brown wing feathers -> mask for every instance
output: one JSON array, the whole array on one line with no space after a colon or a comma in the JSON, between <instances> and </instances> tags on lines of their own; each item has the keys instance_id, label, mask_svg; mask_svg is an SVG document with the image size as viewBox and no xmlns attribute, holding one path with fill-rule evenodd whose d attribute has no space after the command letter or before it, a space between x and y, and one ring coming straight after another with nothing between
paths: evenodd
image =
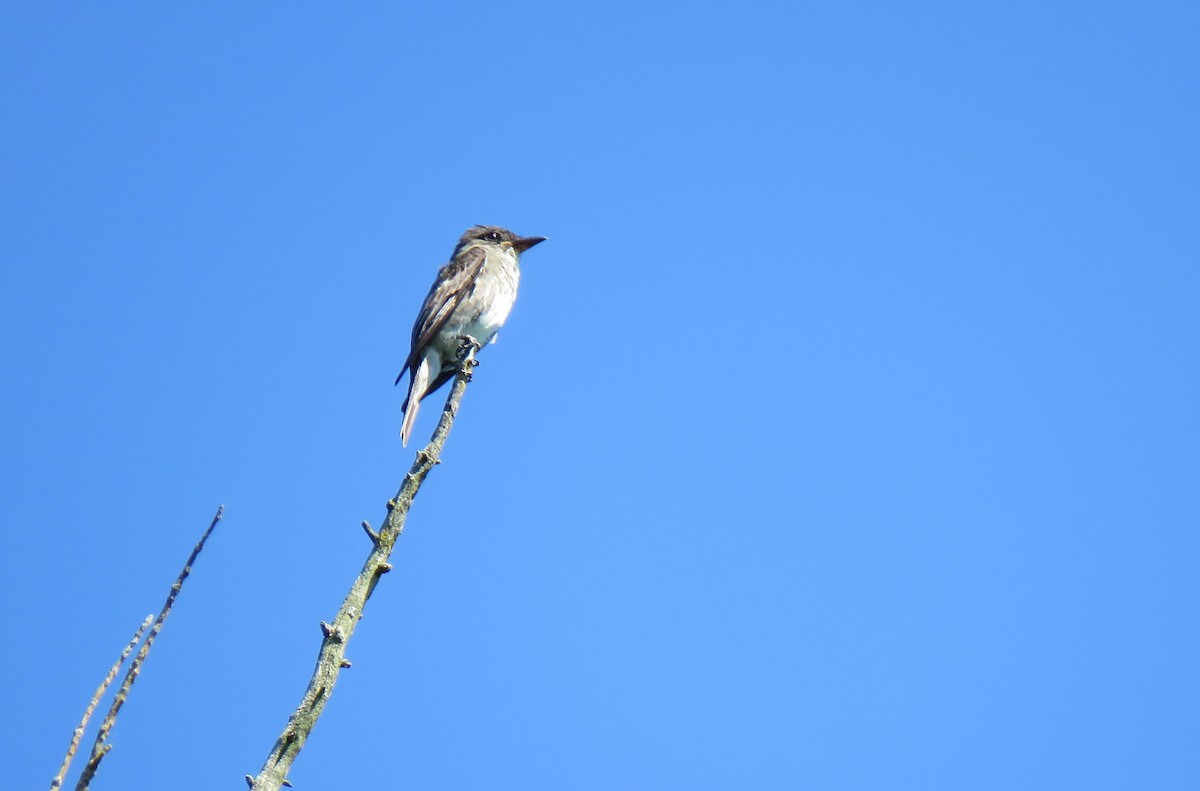
<instances>
[{"instance_id":1,"label":"brown wing feathers","mask_svg":"<svg viewBox=\"0 0 1200 791\"><path fill-rule=\"evenodd\" d=\"M406 372L414 369L419 363L424 350L435 338L463 298L469 294L486 258L484 251L479 248L471 248L441 269L423 304L413 328L410 354L396 380L397 385Z\"/></svg>"}]
</instances>

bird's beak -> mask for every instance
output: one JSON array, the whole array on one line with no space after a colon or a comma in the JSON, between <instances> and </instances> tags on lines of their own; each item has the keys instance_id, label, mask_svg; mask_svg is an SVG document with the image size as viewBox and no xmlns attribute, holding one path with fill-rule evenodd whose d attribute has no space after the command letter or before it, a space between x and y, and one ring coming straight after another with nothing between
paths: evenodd
<instances>
[{"instance_id":1,"label":"bird's beak","mask_svg":"<svg viewBox=\"0 0 1200 791\"><path fill-rule=\"evenodd\" d=\"M512 247L519 253L523 253L531 247L541 242L546 241L546 237L523 237L515 240L511 243Z\"/></svg>"}]
</instances>

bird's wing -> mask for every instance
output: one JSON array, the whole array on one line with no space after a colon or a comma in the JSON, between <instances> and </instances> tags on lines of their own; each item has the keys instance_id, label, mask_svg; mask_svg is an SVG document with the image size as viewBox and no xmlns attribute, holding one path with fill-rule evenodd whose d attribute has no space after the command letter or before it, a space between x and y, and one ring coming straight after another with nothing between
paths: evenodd
<instances>
[{"instance_id":1,"label":"bird's wing","mask_svg":"<svg viewBox=\"0 0 1200 791\"><path fill-rule=\"evenodd\" d=\"M442 267L424 302L413 327L411 351L396 381L397 385L408 370L413 369L419 364L423 350L430 344L446 323L450 316L461 302L472 290L476 279L486 259L486 255L481 248L475 247L468 250Z\"/></svg>"}]
</instances>

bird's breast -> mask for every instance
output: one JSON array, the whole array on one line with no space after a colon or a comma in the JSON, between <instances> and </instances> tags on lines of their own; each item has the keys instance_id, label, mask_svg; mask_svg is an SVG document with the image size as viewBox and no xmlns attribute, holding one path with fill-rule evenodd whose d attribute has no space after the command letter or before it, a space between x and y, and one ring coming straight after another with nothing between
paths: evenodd
<instances>
[{"instance_id":1,"label":"bird's breast","mask_svg":"<svg viewBox=\"0 0 1200 791\"><path fill-rule=\"evenodd\" d=\"M460 335L470 335L483 344L489 343L508 318L516 298L519 279L519 270L514 254L489 254L472 286L471 290L449 321L443 336L454 338Z\"/></svg>"}]
</instances>

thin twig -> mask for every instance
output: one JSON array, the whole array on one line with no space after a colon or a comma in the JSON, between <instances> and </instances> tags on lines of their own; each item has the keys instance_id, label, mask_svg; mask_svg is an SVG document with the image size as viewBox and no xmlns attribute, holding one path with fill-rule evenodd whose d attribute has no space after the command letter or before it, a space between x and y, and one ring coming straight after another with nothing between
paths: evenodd
<instances>
[{"instance_id":1,"label":"thin twig","mask_svg":"<svg viewBox=\"0 0 1200 791\"><path fill-rule=\"evenodd\" d=\"M92 697L79 724L75 729L65 757L58 773L53 779L49 791L55 791L61 787L70 765L77 750L89 720L104 693L140 639L143 633L149 626L154 616L151 614L146 617L120 655L118 660L114 663Z\"/></svg>"},{"instance_id":2,"label":"thin twig","mask_svg":"<svg viewBox=\"0 0 1200 791\"><path fill-rule=\"evenodd\" d=\"M148 653L186 579L191 574L191 567L223 515L223 506L220 506L208 527L194 548L177 578L171 587L169 594L146 639L130 666L107 714L100 726L90 757L82 772L75 791L87 791L101 761L111 748L107 741L108 736Z\"/></svg>"},{"instance_id":3,"label":"thin twig","mask_svg":"<svg viewBox=\"0 0 1200 791\"><path fill-rule=\"evenodd\" d=\"M246 781L253 791L277 791L288 784L287 774L320 716L342 669L350 665L345 656L345 648L381 575L393 568L387 561L404 527L409 508L429 471L440 462L440 455L476 363L475 356L477 348L473 343L464 343L459 353L457 374L430 443L419 451L396 496L387 503L388 514L378 534L366 528L373 545L370 553L332 622L320 624L324 635L314 671L302 700L274 745L257 777L246 775Z\"/></svg>"}]
</instances>

